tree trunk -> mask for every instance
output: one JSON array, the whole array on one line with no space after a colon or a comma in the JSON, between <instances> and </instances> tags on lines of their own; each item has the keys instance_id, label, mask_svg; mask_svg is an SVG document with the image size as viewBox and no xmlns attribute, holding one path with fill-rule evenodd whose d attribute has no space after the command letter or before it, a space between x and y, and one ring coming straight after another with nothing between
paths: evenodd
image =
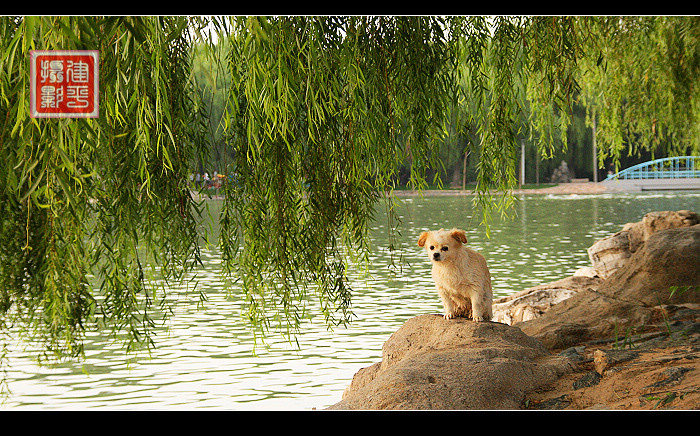
<instances>
[{"instance_id":1,"label":"tree trunk","mask_svg":"<svg viewBox=\"0 0 700 436\"><path fill-rule=\"evenodd\" d=\"M469 150L467 149L464 154L463 162L462 177L462 190L466 190L466 177L467 161L469 153Z\"/></svg>"}]
</instances>

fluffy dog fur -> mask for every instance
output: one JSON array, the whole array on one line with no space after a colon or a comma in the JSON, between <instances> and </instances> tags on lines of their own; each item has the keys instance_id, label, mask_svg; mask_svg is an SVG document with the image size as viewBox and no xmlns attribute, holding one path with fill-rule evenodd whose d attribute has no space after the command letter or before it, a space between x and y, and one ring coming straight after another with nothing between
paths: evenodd
<instances>
[{"instance_id":1,"label":"fluffy dog fur","mask_svg":"<svg viewBox=\"0 0 700 436\"><path fill-rule=\"evenodd\" d=\"M467 238L465 232L459 229L441 230L424 232L418 238L418 245L425 248L432 263L432 276L435 283L444 308L444 318L448 319L460 316L473 319L475 321L489 321L492 317L492 289L489 269L483 256L466 246Z\"/></svg>"}]
</instances>

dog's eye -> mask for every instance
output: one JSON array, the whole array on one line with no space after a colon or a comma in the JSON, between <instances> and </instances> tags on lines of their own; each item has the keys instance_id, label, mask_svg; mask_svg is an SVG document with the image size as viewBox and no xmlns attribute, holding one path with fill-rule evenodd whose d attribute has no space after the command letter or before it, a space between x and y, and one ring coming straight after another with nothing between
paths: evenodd
<instances>
[{"instance_id":1,"label":"dog's eye","mask_svg":"<svg viewBox=\"0 0 700 436\"><path fill-rule=\"evenodd\" d=\"M440 249L443 251L448 251L448 247L446 246L445 246Z\"/></svg>"},{"instance_id":2,"label":"dog's eye","mask_svg":"<svg viewBox=\"0 0 700 436\"><path fill-rule=\"evenodd\" d=\"M430 246L430 250L433 250L434 248L434 246Z\"/></svg>"}]
</instances>

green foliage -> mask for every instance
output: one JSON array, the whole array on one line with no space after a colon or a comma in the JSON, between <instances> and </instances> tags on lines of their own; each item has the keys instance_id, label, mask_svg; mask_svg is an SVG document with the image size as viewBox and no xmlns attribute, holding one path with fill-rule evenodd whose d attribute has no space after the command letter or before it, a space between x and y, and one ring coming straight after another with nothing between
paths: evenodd
<instances>
[{"instance_id":1,"label":"green foliage","mask_svg":"<svg viewBox=\"0 0 700 436\"><path fill-rule=\"evenodd\" d=\"M700 151L700 89L698 79L700 71L700 17L590 17L582 20L590 37L586 45L587 56L582 59L579 80L582 85L581 97L587 108L589 123L594 118L598 120L599 161L610 158L618 170L620 159L626 155L638 155L642 152L651 153L651 158L688 155L697 155Z\"/></svg>"},{"instance_id":2,"label":"green foliage","mask_svg":"<svg viewBox=\"0 0 700 436\"><path fill-rule=\"evenodd\" d=\"M445 146L451 150L441 152L441 159L448 172L462 171L462 152L467 144L473 151L470 157L481 154L481 136L474 135L479 125L476 119L492 105L491 92L511 92L510 125L515 137L526 144L526 175L533 181L535 159L540 158L540 175L548 175L563 159L581 176L590 176L592 155L592 122L596 119L599 168L621 168L658 157L697 154L700 142L697 137L700 122L698 110L698 39L700 23L696 17L537 17L518 20L505 17L491 23L480 17L464 18L466 23L461 54L460 70L465 98L454 110L465 113L454 118L449 128L457 133ZM496 26L508 26L512 20L518 29L519 47L510 51L498 48ZM506 80L497 87L488 85L498 80L498 69L490 68L482 60L494 57L510 68L502 77L512 76L513 93ZM478 180L479 174L475 159L469 159L467 180ZM510 160L510 165L517 165L518 155ZM502 60L510 54L514 61Z\"/></svg>"},{"instance_id":3,"label":"green foliage","mask_svg":"<svg viewBox=\"0 0 700 436\"><path fill-rule=\"evenodd\" d=\"M199 42L207 36L201 34L192 50L192 74L196 87L196 91L202 106L202 112L208 119L206 132L209 149L207 154L203 157L208 160L202 163L202 167L195 168L196 172L203 173L205 168L210 169L222 168L228 160L230 153L227 148L224 133L225 127L228 120L224 117L227 96L229 92L231 82L224 60L230 49L226 39L215 45L208 42Z\"/></svg>"},{"instance_id":4,"label":"green foliage","mask_svg":"<svg viewBox=\"0 0 700 436\"><path fill-rule=\"evenodd\" d=\"M236 121L227 128L233 160L229 173L236 177L226 189L221 221L221 248L227 273L241 279L251 322L265 331L278 320L280 326L297 328L305 313L309 291L316 292L324 317L330 325L347 322L351 314L345 256L367 256L366 231L376 203L385 190L391 189L398 163L409 157L414 163L413 183L422 183L421 171L434 156L433 139L439 136L448 105L451 52L441 30L441 19L395 18L270 18L257 17L232 19L230 65L232 83L228 118Z\"/></svg>"},{"instance_id":5,"label":"green foliage","mask_svg":"<svg viewBox=\"0 0 700 436\"><path fill-rule=\"evenodd\" d=\"M4 332L11 323L31 329L27 337L43 341L48 357L81 355L83 334L91 326L101 324L126 335L128 346L151 343L154 304L163 299L145 277L149 274L162 280L179 280L198 260L197 209L185 181L199 146L196 126L199 122L189 80L189 43L185 31L191 22L187 18L91 17L1 17L0 22L0 47L3 51L0 73L0 117L4 126L0 133L0 204L2 208L2 226L0 230L0 318ZM33 119L29 117L29 49L100 49L100 119Z\"/></svg>"}]
</instances>

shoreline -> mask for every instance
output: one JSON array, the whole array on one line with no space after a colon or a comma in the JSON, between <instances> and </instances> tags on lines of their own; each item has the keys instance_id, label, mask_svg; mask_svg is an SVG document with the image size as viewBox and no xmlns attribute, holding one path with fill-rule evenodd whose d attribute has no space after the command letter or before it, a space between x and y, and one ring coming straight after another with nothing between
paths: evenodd
<instances>
[{"instance_id":1,"label":"shoreline","mask_svg":"<svg viewBox=\"0 0 700 436\"><path fill-rule=\"evenodd\" d=\"M611 192L600 182L573 182L569 183L563 183L553 186L545 188L519 189L514 189L511 193L515 195L530 194L578 195L598 194L607 192ZM475 190L448 189L439 190L435 189L416 190L402 189L396 189L392 191L392 194L397 197L428 196L460 196L475 195ZM212 195L202 196L195 190L190 190L193 198L198 199L206 198L214 200L220 200L224 197L220 195ZM493 192L494 196L501 192Z\"/></svg>"},{"instance_id":2,"label":"shoreline","mask_svg":"<svg viewBox=\"0 0 700 436\"><path fill-rule=\"evenodd\" d=\"M516 189L512 190L513 195L591 195L607 193L616 194L627 192L609 188L601 182L570 182L544 188ZM425 197L450 196L463 196L476 195L475 190L464 190L456 188L449 188L445 189L426 189L422 190L404 189L395 189L390 192L385 190L385 196L391 195L401 198L418 196ZM198 201L204 198L212 200L222 200L224 197L220 195L201 195L195 190L190 190L192 197ZM503 195L502 191L493 191L491 195Z\"/></svg>"},{"instance_id":3,"label":"shoreline","mask_svg":"<svg viewBox=\"0 0 700 436\"><path fill-rule=\"evenodd\" d=\"M515 195L524 194L560 194L564 195L579 194L583 195L590 194L599 194L609 191L599 182L572 182L570 183L562 183L555 186L544 188L520 189L515 189L511 192ZM419 195L428 196L475 195L475 190L469 190L453 189L431 190L428 189L424 190L394 190L393 194L398 197L405 197Z\"/></svg>"}]
</instances>

